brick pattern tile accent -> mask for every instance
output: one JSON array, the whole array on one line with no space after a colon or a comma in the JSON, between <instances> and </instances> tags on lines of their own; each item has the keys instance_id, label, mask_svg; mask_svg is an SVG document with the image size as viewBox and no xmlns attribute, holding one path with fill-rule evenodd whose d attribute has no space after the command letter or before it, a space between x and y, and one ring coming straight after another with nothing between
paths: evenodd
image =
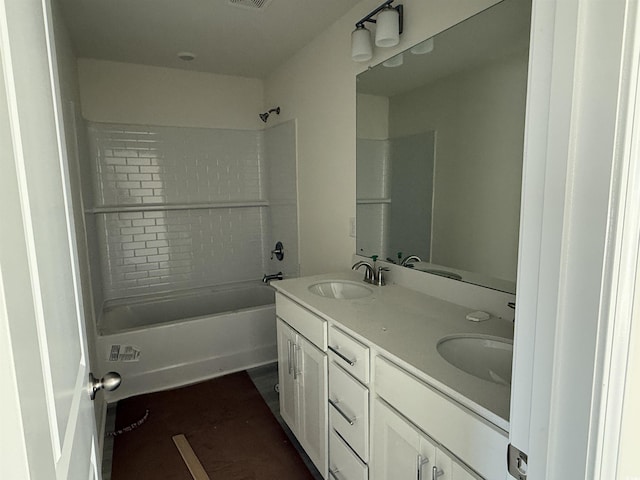
<instances>
[{"instance_id":1,"label":"brick pattern tile accent","mask_svg":"<svg viewBox=\"0 0 640 480\"><path fill-rule=\"evenodd\" d=\"M165 205L266 200L262 177L264 169L263 132L211 129L102 124L89 122L88 126L94 183L94 205L123 207L159 205L159 211L131 211L96 215L105 300L135 295L261 278L264 269L265 233L268 221L265 207L168 210L161 209Z\"/></svg>"}]
</instances>

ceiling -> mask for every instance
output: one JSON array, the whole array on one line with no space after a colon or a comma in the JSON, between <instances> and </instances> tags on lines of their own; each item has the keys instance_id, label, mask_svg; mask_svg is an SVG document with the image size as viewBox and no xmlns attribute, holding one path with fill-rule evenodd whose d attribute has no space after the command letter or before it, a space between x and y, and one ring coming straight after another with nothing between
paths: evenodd
<instances>
[{"instance_id":1,"label":"ceiling","mask_svg":"<svg viewBox=\"0 0 640 480\"><path fill-rule=\"evenodd\" d=\"M77 56L82 57L184 69L246 77L263 78L353 7L361 0L273 0L265 2L261 0L241 0L247 3L266 3L262 8L243 8L230 4L230 0L58 0ZM178 59L177 54L185 51L194 53L197 57L189 63ZM345 30L345 37L351 33Z\"/></svg>"}]
</instances>

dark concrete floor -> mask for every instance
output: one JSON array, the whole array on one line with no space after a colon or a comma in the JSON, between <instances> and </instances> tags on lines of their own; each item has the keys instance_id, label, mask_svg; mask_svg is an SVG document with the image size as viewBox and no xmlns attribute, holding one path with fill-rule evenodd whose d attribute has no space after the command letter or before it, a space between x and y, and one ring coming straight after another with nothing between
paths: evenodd
<instances>
[{"instance_id":1,"label":"dark concrete floor","mask_svg":"<svg viewBox=\"0 0 640 480\"><path fill-rule=\"evenodd\" d=\"M278 379L277 362L266 365L246 370L257 389L302 458L305 464L316 480L322 480L322 477L302 448L289 428L284 422L279 412L279 396L275 389ZM103 480L111 480L111 471L113 447L113 437L105 436L104 443L102 469ZM115 425L116 403L108 404L106 426L105 430L109 432L113 431Z\"/></svg>"}]
</instances>

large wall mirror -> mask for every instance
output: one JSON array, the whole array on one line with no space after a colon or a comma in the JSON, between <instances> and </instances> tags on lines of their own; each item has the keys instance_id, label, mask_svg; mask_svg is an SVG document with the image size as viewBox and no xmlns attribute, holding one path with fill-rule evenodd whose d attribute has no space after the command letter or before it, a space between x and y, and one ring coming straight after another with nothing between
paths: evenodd
<instances>
[{"instance_id":1,"label":"large wall mirror","mask_svg":"<svg viewBox=\"0 0 640 480\"><path fill-rule=\"evenodd\" d=\"M357 254L400 263L413 254L422 261L409 263L413 268L515 294L529 41L531 1L504 0L499 3L359 75L357 81Z\"/></svg>"}]
</instances>

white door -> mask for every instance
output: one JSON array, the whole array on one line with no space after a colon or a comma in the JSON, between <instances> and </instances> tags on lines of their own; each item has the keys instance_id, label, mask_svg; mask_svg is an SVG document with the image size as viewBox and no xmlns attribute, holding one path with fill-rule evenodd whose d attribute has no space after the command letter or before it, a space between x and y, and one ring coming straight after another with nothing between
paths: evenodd
<instances>
[{"instance_id":1,"label":"white door","mask_svg":"<svg viewBox=\"0 0 640 480\"><path fill-rule=\"evenodd\" d=\"M15 394L13 400L20 417L12 420L12 429L3 432L3 443L11 444L15 454L13 458L3 459L3 468L20 475L6 478L63 479L98 478L96 431L93 408L88 393L89 370L71 205L57 81L55 54L52 49L50 0L0 0L0 50L2 62L2 84L0 90L0 159L1 220L0 251L0 326L9 337L2 340L9 346L11 365L3 365L0 372L10 380L7 389Z\"/></svg>"},{"instance_id":2,"label":"white door","mask_svg":"<svg viewBox=\"0 0 640 480\"><path fill-rule=\"evenodd\" d=\"M639 237L637 123L638 57L640 37L640 11L636 0L566 2L562 0L533 0L525 144L516 311L509 442L528 456L527 477L552 480L570 478L617 478L614 466L601 457L605 451L617 454L619 430L618 419L606 418L620 402L620 384L607 377L617 367L626 360Z\"/></svg>"},{"instance_id":3,"label":"white door","mask_svg":"<svg viewBox=\"0 0 640 480\"><path fill-rule=\"evenodd\" d=\"M372 449L370 475L373 480L395 479L400 480L416 480L419 464L428 460L427 466L432 465L435 459L435 451L431 456L422 454L420 450L420 435L413 427L397 415L380 400L376 399L374 405Z\"/></svg>"},{"instance_id":4,"label":"white door","mask_svg":"<svg viewBox=\"0 0 640 480\"><path fill-rule=\"evenodd\" d=\"M277 323L278 366L279 378L279 399L280 413L284 421L295 434L298 428L297 421L296 392L297 384L294 380L294 350L296 334L288 325L278 318Z\"/></svg>"},{"instance_id":5,"label":"white door","mask_svg":"<svg viewBox=\"0 0 640 480\"><path fill-rule=\"evenodd\" d=\"M299 427L298 438L301 444L315 465L325 478L327 477L328 464L327 460L328 440L328 406L327 355L302 336L298 334L296 349L296 360L298 388Z\"/></svg>"}]
</instances>

